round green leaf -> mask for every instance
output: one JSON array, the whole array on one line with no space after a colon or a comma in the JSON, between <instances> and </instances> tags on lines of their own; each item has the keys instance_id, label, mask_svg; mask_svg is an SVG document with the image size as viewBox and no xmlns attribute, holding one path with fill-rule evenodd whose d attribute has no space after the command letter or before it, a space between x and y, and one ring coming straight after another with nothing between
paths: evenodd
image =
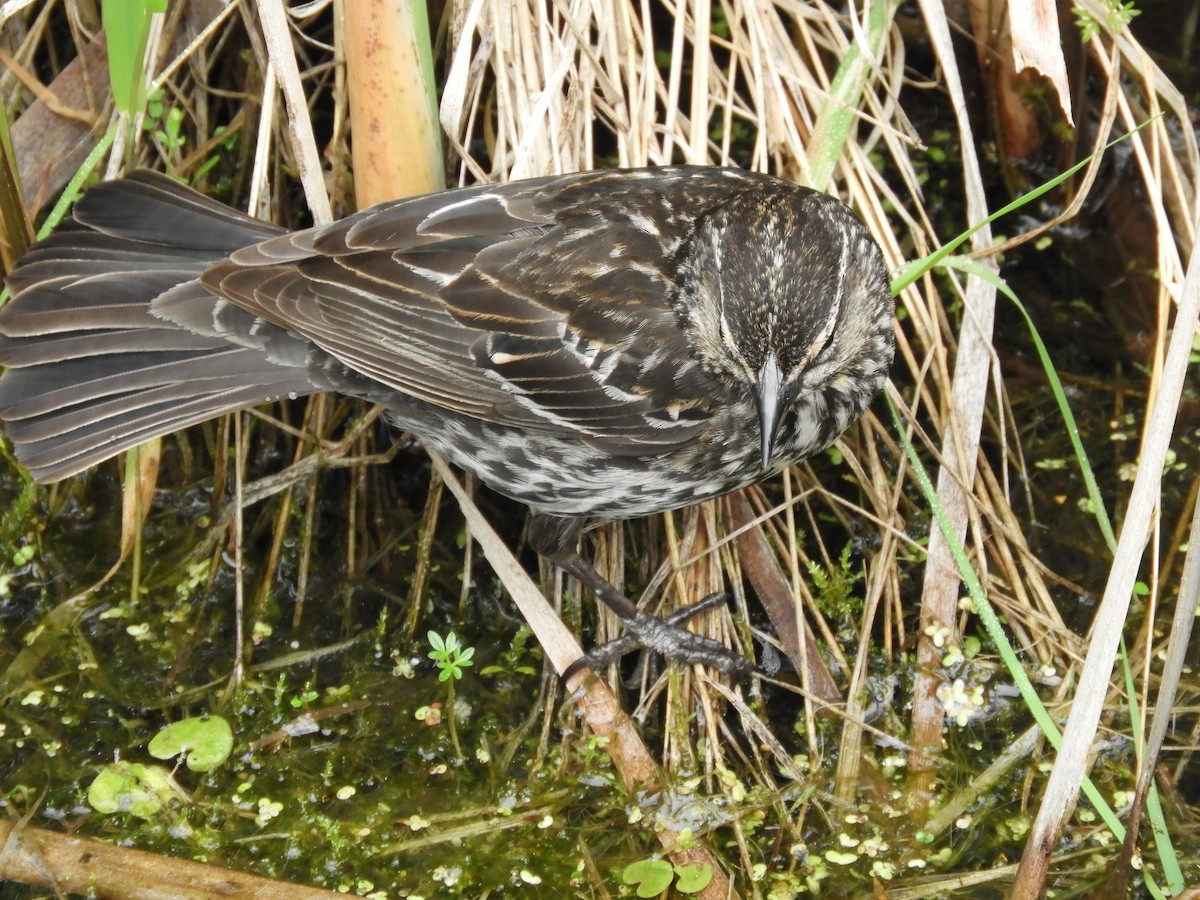
<instances>
[{"instance_id":1,"label":"round green leaf","mask_svg":"<svg viewBox=\"0 0 1200 900\"><path fill-rule=\"evenodd\" d=\"M700 892L711 882L713 875L711 866L696 864L683 864L674 866L674 872L678 879L676 888L680 893L691 894Z\"/></svg>"},{"instance_id":2,"label":"round green leaf","mask_svg":"<svg viewBox=\"0 0 1200 900\"><path fill-rule=\"evenodd\" d=\"M231 753L233 745L232 731L227 721L218 716L210 715L181 720L162 729L149 743L148 752L157 759L169 759L185 753L185 761L190 770L198 772L210 771L223 763Z\"/></svg>"},{"instance_id":3,"label":"round green leaf","mask_svg":"<svg viewBox=\"0 0 1200 900\"><path fill-rule=\"evenodd\" d=\"M627 884L637 884L636 895L641 898L648 898L657 896L667 889L674 877L674 872L671 866L667 861L660 859L648 859L635 862L626 867L622 873L622 879Z\"/></svg>"},{"instance_id":4,"label":"round green leaf","mask_svg":"<svg viewBox=\"0 0 1200 900\"><path fill-rule=\"evenodd\" d=\"M143 819L150 820L159 812L173 793L168 772L160 767L118 762L107 766L99 773L88 788L88 802L95 811L104 814L126 812Z\"/></svg>"}]
</instances>

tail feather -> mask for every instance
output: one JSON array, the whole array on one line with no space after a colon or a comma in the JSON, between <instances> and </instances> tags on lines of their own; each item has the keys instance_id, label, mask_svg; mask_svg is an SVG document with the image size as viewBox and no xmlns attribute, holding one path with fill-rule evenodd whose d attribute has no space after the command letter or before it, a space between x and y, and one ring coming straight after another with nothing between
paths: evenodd
<instances>
[{"instance_id":1,"label":"tail feather","mask_svg":"<svg viewBox=\"0 0 1200 900\"><path fill-rule=\"evenodd\" d=\"M9 436L18 449L18 458L41 483L57 481L84 470L120 452L152 439L211 419L226 412L233 412L266 402L260 385L234 385L199 395L187 385L168 385L139 395L139 403L156 400L133 411L115 400L112 405L120 410L120 415L96 420L94 415L89 417L88 424L42 440L27 439L21 432L20 422L10 426Z\"/></svg>"},{"instance_id":2,"label":"tail feather","mask_svg":"<svg viewBox=\"0 0 1200 900\"><path fill-rule=\"evenodd\" d=\"M213 341L166 325L160 320L155 319L145 323L129 322L127 327L108 329L101 331L69 330L63 329L27 332L30 337L41 337L36 344L26 340L0 337L0 356L10 368L21 368L122 352L143 352L185 350L198 350L215 345ZM20 397L15 388L7 388L8 380L0 378L0 397Z\"/></svg>"},{"instance_id":3,"label":"tail feather","mask_svg":"<svg viewBox=\"0 0 1200 900\"><path fill-rule=\"evenodd\" d=\"M254 219L188 188L160 173L140 169L122 180L102 183L89 190L73 212L74 221L91 230L124 240L176 248L198 256L219 259L241 248L284 233L284 229Z\"/></svg>"},{"instance_id":4,"label":"tail feather","mask_svg":"<svg viewBox=\"0 0 1200 900\"><path fill-rule=\"evenodd\" d=\"M14 420L10 426L10 438L24 442L56 440L64 442L71 437L86 434L97 434L106 429L111 431L114 418L119 417L123 428L129 428L138 423L146 424L147 416L161 404L169 402L179 404L195 401L199 410L211 398L244 389L258 391L260 384L247 385L242 374L234 371L224 375L212 373L189 381L172 381L125 392L102 394L84 401L56 407L49 414L37 414Z\"/></svg>"},{"instance_id":5,"label":"tail feather","mask_svg":"<svg viewBox=\"0 0 1200 900\"><path fill-rule=\"evenodd\" d=\"M199 266L192 270L177 268L165 271L150 272L127 269L83 276L65 275L58 269L23 290L13 288L13 301L0 310L0 334L15 339L38 337L49 334L99 332L124 328L134 329L147 328L167 329L174 326L151 313L150 305L153 298L183 281L196 278L205 267ZM7 341L2 345L7 348L19 342ZM15 273L24 273L21 267Z\"/></svg>"},{"instance_id":6,"label":"tail feather","mask_svg":"<svg viewBox=\"0 0 1200 900\"><path fill-rule=\"evenodd\" d=\"M0 378L0 414L17 456L38 481L60 480L141 442L221 414L287 396L314 392L299 353L271 356L260 346L234 346L209 329L201 334L155 315L150 306L158 296L194 282L208 266L238 249L279 234L280 230L233 211L156 173L139 172L122 181L96 186L78 202L72 219L30 251L7 280L13 297L0 312L0 364L9 368ZM219 302L202 290L189 290L196 321L214 317Z\"/></svg>"},{"instance_id":7,"label":"tail feather","mask_svg":"<svg viewBox=\"0 0 1200 900\"><path fill-rule=\"evenodd\" d=\"M35 416L54 417L69 408L91 408L91 404L124 396L131 408L136 406L142 393L166 385L194 386L194 393L202 393L213 379L236 378L248 386L252 384L277 385L279 378L264 379L260 353L226 345L217 346L210 340L207 346L171 351L155 349L147 352L106 354L11 370L0 381L0 407L5 417L17 421ZM282 383L290 385L291 373L276 367L265 374L283 375Z\"/></svg>"},{"instance_id":8,"label":"tail feather","mask_svg":"<svg viewBox=\"0 0 1200 900\"><path fill-rule=\"evenodd\" d=\"M34 245L20 261L20 265L8 276L8 285L14 293L43 282L51 275L63 279L83 280L90 276L100 276L136 266L137 271L172 270L182 268L192 271L201 270L215 258L222 258L209 250L200 251L170 243L130 242L132 240L85 229L72 219L59 226L50 236Z\"/></svg>"}]
</instances>

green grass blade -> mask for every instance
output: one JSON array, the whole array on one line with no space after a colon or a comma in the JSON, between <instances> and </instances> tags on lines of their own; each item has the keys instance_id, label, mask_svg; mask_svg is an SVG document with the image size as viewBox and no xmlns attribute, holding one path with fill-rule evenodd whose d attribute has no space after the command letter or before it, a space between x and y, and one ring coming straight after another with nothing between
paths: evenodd
<instances>
[{"instance_id":1,"label":"green grass blade","mask_svg":"<svg viewBox=\"0 0 1200 900\"><path fill-rule=\"evenodd\" d=\"M809 159L813 188L822 189L829 183L834 168L858 116L855 112L862 108L861 99L876 58L888 36L891 23L899 4L896 0L884 0L870 4L867 23L866 46L859 40L852 41L831 83L829 99L818 113L813 129Z\"/></svg>"},{"instance_id":2,"label":"green grass blade","mask_svg":"<svg viewBox=\"0 0 1200 900\"><path fill-rule=\"evenodd\" d=\"M956 256L943 258L938 265L972 274L991 283L1012 302L1024 318L1061 414L1077 459L1093 513L1110 551L1116 551L1116 538L1101 495L1098 483L1084 448L1077 423L1072 413L1064 390L1048 351L1029 313L1005 281L994 271L967 257Z\"/></svg>"},{"instance_id":3,"label":"green grass blade","mask_svg":"<svg viewBox=\"0 0 1200 900\"><path fill-rule=\"evenodd\" d=\"M1016 210L1053 189L1087 166L1097 154L1093 153L1052 179L1026 193L960 234L931 254L900 267L891 285L893 295L898 294L951 254L981 228ZM1155 121L1156 115L1134 129L1112 140L1098 152L1103 153Z\"/></svg>"},{"instance_id":4,"label":"green grass blade","mask_svg":"<svg viewBox=\"0 0 1200 900\"><path fill-rule=\"evenodd\" d=\"M1173 845L1154 781L1150 780L1145 800L1146 818L1154 834L1156 851L1169 889L1173 895L1180 894L1186 884L1177 855ZM1135 745L1144 748L1145 744L1144 723L1137 697L1137 690L1125 643L1122 637L1120 656L1127 697L1131 724Z\"/></svg>"},{"instance_id":5,"label":"green grass blade","mask_svg":"<svg viewBox=\"0 0 1200 900\"><path fill-rule=\"evenodd\" d=\"M146 78L144 61L152 14L166 12L167 0L105 0L102 5L102 19L107 40L109 72L114 101L118 110L130 114L140 113L145 101L145 86Z\"/></svg>"},{"instance_id":6,"label":"green grass blade","mask_svg":"<svg viewBox=\"0 0 1200 900\"><path fill-rule=\"evenodd\" d=\"M936 490L908 435L890 394L887 400L896 430L916 479L952 554L981 622L1006 666L1028 709L1052 746L1057 750L1061 743L1061 732L1039 697L1006 635L997 613L990 603L963 547L938 500ZM1119 840L1123 840L1125 832L1123 825L1095 785L1085 776L1082 790L1101 818Z\"/></svg>"},{"instance_id":7,"label":"green grass blade","mask_svg":"<svg viewBox=\"0 0 1200 900\"><path fill-rule=\"evenodd\" d=\"M66 214L79 195L85 182L104 158L116 137L119 119L114 118L109 127L72 178L36 234L38 241L48 236ZM9 291L6 285L0 292L0 307L9 300Z\"/></svg>"},{"instance_id":8,"label":"green grass blade","mask_svg":"<svg viewBox=\"0 0 1200 900\"><path fill-rule=\"evenodd\" d=\"M109 127L68 183L54 206L38 231L37 236L39 240L48 236L62 219L81 193L84 185L103 160L116 137L120 119L114 117Z\"/></svg>"}]
</instances>

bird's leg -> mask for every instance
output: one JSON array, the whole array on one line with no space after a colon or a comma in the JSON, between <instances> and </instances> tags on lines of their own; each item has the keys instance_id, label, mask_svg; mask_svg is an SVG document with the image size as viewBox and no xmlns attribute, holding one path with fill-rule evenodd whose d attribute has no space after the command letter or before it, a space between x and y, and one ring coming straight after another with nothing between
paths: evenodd
<instances>
[{"instance_id":1,"label":"bird's leg","mask_svg":"<svg viewBox=\"0 0 1200 900\"><path fill-rule=\"evenodd\" d=\"M598 671L636 650L645 649L628 627L625 634L594 647L567 668L562 677L565 682L575 673L585 668ZM673 632L684 631L681 626L700 613L711 610L728 603L729 595L724 592L714 592L696 602L673 611L659 620L651 618ZM743 657L733 654L740 665L744 664L746 671L753 671L756 667ZM723 661L712 663L723 671L727 671ZM698 662L703 660L692 659L684 661ZM727 653L732 652L720 647ZM694 634L688 630L685 634Z\"/></svg>"},{"instance_id":2,"label":"bird's leg","mask_svg":"<svg viewBox=\"0 0 1200 900\"><path fill-rule=\"evenodd\" d=\"M698 602L675 612L665 621L652 616L640 609L602 577L594 567L580 556L576 547L584 521L534 513L531 524L530 541L533 548L591 591L621 619L627 630L627 636L593 651L572 666L572 670L581 665L600 666L634 649L633 644L655 651L668 658L707 665L729 675L747 675L756 668L752 661L717 642L684 628L681 623L702 611L712 608L727 599L725 594L712 594Z\"/></svg>"}]
</instances>

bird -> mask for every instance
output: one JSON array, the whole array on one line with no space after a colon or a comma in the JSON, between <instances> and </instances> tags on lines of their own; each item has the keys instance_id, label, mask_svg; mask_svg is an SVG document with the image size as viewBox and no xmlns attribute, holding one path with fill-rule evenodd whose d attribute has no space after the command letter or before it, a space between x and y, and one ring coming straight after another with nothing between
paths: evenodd
<instances>
[{"instance_id":1,"label":"bird","mask_svg":"<svg viewBox=\"0 0 1200 900\"><path fill-rule=\"evenodd\" d=\"M585 172L458 188L379 204L327 225L290 232L234 210L160 173L143 170L89 188L54 233L31 248L6 279L12 297L0 311L0 419L18 460L39 483L65 479L141 442L232 411L329 390L383 405L389 421L530 511L529 544L614 608L637 644L739 675L753 665L710 639L646 614L604 579L577 551L581 531L588 521L636 518L688 506L756 483L826 448L865 410L885 380L894 352L894 308L881 247L847 205L830 195L761 173L726 167L677 165Z\"/></svg>"}]
</instances>

